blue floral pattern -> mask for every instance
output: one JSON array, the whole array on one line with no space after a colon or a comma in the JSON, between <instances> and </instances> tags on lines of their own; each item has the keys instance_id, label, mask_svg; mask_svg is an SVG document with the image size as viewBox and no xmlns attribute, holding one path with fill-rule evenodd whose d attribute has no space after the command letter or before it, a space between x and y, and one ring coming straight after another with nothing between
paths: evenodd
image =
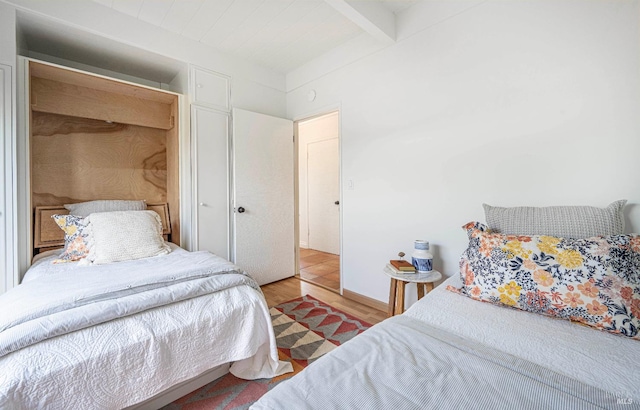
<instances>
[{"instance_id":1,"label":"blue floral pattern","mask_svg":"<svg viewBox=\"0 0 640 410\"><path fill-rule=\"evenodd\" d=\"M500 304L532 312L575 321L603 330L640 340L640 235L617 235L579 239L573 239L544 236L505 235L493 233L484 224L472 222L462 227L468 232L469 246L461 257L460 268L463 285L461 289L449 288L473 299Z\"/></svg>"}]
</instances>

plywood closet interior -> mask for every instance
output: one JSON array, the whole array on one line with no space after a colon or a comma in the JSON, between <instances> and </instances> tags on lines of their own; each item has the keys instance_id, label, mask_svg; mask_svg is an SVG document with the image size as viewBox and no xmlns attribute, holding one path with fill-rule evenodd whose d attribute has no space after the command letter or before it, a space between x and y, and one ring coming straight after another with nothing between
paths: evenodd
<instances>
[{"instance_id":1,"label":"plywood closet interior","mask_svg":"<svg viewBox=\"0 0 640 410\"><path fill-rule=\"evenodd\" d=\"M179 245L180 237L180 217L178 95L57 66L29 61L29 80L30 194L32 214L37 206L59 206L64 204L102 199L146 200L149 204L168 203L171 226L171 241Z\"/></svg>"}]
</instances>

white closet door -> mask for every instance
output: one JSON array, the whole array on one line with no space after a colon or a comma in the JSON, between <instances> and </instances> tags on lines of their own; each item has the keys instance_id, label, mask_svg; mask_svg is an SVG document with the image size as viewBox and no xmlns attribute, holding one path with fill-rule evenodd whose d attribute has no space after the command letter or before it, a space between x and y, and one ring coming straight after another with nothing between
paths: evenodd
<instances>
[{"instance_id":1,"label":"white closet door","mask_svg":"<svg viewBox=\"0 0 640 410\"><path fill-rule=\"evenodd\" d=\"M11 76L10 67L2 65L0 65L0 133L5 137L0 139L0 179L4 182L0 191L0 267L1 271L0 280L0 295L13 286L13 269L10 268L7 258L7 244L6 235L8 231L8 225L10 221L7 217L7 208L6 203L7 193L4 191L13 187L12 181L7 179L12 175L11 171L6 169L5 155L10 155L11 151L11 141L12 139L10 126L11 100L11 93L10 82Z\"/></svg>"},{"instance_id":2,"label":"white closet door","mask_svg":"<svg viewBox=\"0 0 640 410\"><path fill-rule=\"evenodd\" d=\"M196 187L195 194L195 239L194 250L206 250L226 259L230 259L229 250L229 182L228 145L229 117L227 113L192 105L192 130L193 152L196 162L195 183Z\"/></svg>"},{"instance_id":3,"label":"white closet door","mask_svg":"<svg viewBox=\"0 0 640 410\"><path fill-rule=\"evenodd\" d=\"M234 239L235 263L249 273L260 285L293 276L295 272L294 229L294 162L293 121L237 109L233 109L233 172L234 184Z\"/></svg>"},{"instance_id":4,"label":"white closet door","mask_svg":"<svg viewBox=\"0 0 640 410\"><path fill-rule=\"evenodd\" d=\"M307 144L307 180L308 202L308 245L310 249L336 254L340 254L339 231L339 149L338 138L315 142Z\"/></svg>"}]
</instances>

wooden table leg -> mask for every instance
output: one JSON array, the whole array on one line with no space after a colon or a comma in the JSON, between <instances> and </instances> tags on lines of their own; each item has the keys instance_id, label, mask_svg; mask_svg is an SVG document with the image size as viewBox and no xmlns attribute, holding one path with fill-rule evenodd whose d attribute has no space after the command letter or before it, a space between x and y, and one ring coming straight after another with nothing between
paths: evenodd
<instances>
[{"instance_id":1,"label":"wooden table leg","mask_svg":"<svg viewBox=\"0 0 640 410\"><path fill-rule=\"evenodd\" d=\"M398 289L397 302L398 307L397 312L397 314L401 314L404 312L405 300L405 289L407 282L401 281L400 281Z\"/></svg>"},{"instance_id":2,"label":"wooden table leg","mask_svg":"<svg viewBox=\"0 0 640 410\"><path fill-rule=\"evenodd\" d=\"M417 292L418 300L420 300L423 296L424 298L424 284L422 283L416 283L417 288Z\"/></svg>"},{"instance_id":3,"label":"wooden table leg","mask_svg":"<svg viewBox=\"0 0 640 410\"><path fill-rule=\"evenodd\" d=\"M434 283L432 282L428 282L427 284L426 282L427 292L427 293L432 291L434 288Z\"/></svg>"},{"instance_id":4,"label":"wooden table leg","mask_svg":"<svg viewBox=\"0 0 640 410\"><path fill-rule=\"evenodd\" d=\"M389 299L388 312L388 316L391 317L395 314L396 299L397 289L397 280L393 278L391 278L390 288Z\"/></svg>"}]
</instances>

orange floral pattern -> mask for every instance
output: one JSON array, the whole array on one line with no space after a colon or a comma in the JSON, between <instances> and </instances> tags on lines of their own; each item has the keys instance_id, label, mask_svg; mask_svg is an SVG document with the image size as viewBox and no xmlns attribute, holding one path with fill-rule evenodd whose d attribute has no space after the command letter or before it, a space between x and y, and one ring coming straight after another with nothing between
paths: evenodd
<instances>
[{"instance_id":1,"label":"orange floral pattern","mask_svg":"<svg viewBox=\"0 0 640 410\"><path fill-rule=\"evenodd\" d=\"M461 275L464 284L457 292L474 299L505 305L528 311L567 319L583 323L596 328L640 340L640 235L618 235L580 239L559 238L547 236L518 236L493 233L483 224L471 222L464 226L469 238L469 246L460 260Z\"/></svg>"},{"instance_id":2,"label":"orange floral pattern","mask_svg":"<svg viewBox=\"0 0 640 410\"><path fill-rule=\"evenodd\" d=\"M572 307L575 308L579 305L580 305L584 304L584 300L580 299L580 294L578 293L568 292L563 300L563 302Z\"/></svg>"},{"instance_id":3,"label":"orange floral pattern","mask_svg":"<svg viewBox=\"0 0 640 410\"><path fill-rule=\"evenodd\" d=\"M582 284L578 284L577 287L579 291L583 294L588 297L593 298L597 297L598 293L598 289L593 285L595 281L591 280L588 281Z\"/></svg>"},{"instance_id":4,"label":"orange floral pattern","mask_svg":"<svg viewBox=\"0 0 640 410\"><path fill-rule=\"evenodd\" d=\"M633 315L637 318L638 317L640 317L640 299L635 298L631 303L631 311Z\"/></svg>"},{"instance_id":5,"label":"orange floral pattern","mask_svg":"<svg viewBox=\"0 0 640 410\"><path fill-rule=\"evenodd\" d=\"M535 282L542 286L549 287L553 285L553 279L552 275L548 272L542 269L536 269L533 274L533 278Z\"/></svg>"},{"instance_id":6,"label":"orange floral pattern","mask_svg":"<svg viewBox=\"0 0 640 410\"><path fill-rule=\"evenodd\" d=\"M595 300L586 305L587 310L590 314L595 315L602 315L608 312L608 307L600 303L596 300Z\"/></svg>"}]
</instances>

